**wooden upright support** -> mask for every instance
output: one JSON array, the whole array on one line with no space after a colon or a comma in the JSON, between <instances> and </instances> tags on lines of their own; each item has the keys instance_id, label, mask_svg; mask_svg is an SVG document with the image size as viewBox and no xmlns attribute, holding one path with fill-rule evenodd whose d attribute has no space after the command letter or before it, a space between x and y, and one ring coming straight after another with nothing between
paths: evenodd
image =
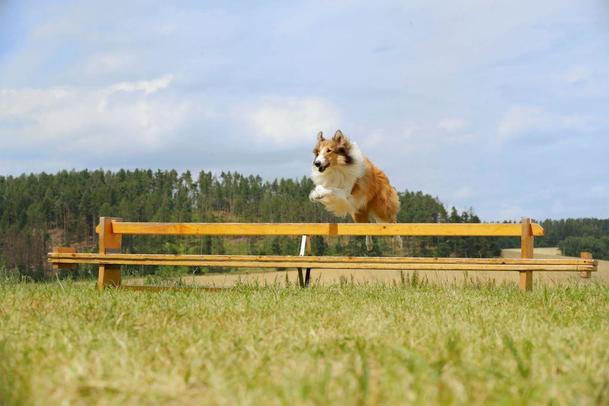
<instances>
[{"instance_id":1,"label":"wooden upright support","mask_svg":"<svg viewBox=\"0 0 609 406\"><path fill-rule=\"evenodd\" d=\"M534 250L534 237L530 218L522 218L521 243L521 258L533 258ZM533 275L532 271L519 271L519 288L524 291L528 291L532 290L533 284Z\"/></svg>"},{"instance_id":2,"label":"wooden upright support","mask_svg":"<svg viewBox=\"0 0 609 406\"><path fill-rule=\"evenodd\" d=\"M100 222L97 230L99 235L99 253L103 254L120 253L122 244L122 235L113 232L112 221L121 221L122 219L118 218L104 217L100 217ZM121 285L121 270L120 265L101 264L99 268L97 288L101 290L107 287L117 287Z\"/></svg>"},{"instance_id":3,"label":"wooden upright support","mask_svg":"<svg viewBox=\"0 0 609 406\"><path fill-rule=\"evenodd\" d=\"M589 252L581 252L579 256L583 259L592 259L592 254ZM580 277L586 279L591 278L591 272L589 271L581 271L580 273Z\"/></svg>"}]
</instances>

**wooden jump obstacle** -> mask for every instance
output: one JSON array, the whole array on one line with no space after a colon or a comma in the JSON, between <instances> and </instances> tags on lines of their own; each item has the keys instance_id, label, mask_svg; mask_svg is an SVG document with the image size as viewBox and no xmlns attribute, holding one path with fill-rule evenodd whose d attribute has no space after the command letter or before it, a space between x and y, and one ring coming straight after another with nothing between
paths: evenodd
<instances>
[{"instance_id":1,"label":"wooden jump obstacle","mask_svg":"<svg viewBox=\"0 0 609 406\"><path fill-rule=\"evenodd\" d=\"M303 288L309 285L311 269L342 269L448 271L519 271L519 286L521 290L531 290L533 285L533 272L553 271L580 272L580 277L589 278L592 272L597 271L597 262L587 253L583 253L581 259L533 259L534 236L543 236L543 228L524 217L521 224L442 223L374 224L344 223L157 223L125 222L118 218L102 217L96 229L99 236L99 253L78 253L71 247L57 247L47 256L55 269L70 268L77 264L98 264L99 268L97 287L101 289L112 286L121 286L121 265L206 266L240 268L297 268L299 284ZM310 236L367 236L432 236L521 237L521 258L449 258L391 257L312 256ZM226 236L302 236L299 256L273 255L179 255L157 254L131 254L121 253L122 235L191 235Z\"/></svg>"}]
</instances>

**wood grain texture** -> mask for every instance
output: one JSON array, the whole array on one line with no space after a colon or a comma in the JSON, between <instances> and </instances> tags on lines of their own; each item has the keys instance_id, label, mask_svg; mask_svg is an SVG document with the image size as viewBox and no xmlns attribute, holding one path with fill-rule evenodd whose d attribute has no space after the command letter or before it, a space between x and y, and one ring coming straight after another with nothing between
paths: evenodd
<instances>
[{"instance_id":1,"label":"wood grain texture","mask_svg":"<svg viewBox=\"0 0 609 406\"><path fill-rule=\"evenodd\" d=\"M114 232L113 229L115 224L121 220L120 218L100 217L100 222L98 226L99 242L99 253L105 253L110 252L107 250L120 250L122 243L122 235Z\"/></svg>"},{"instance_id":2,"label":"wood grain texture","mask_svg":"<svg viewBox=\"0 0 609 406\"><path fill-rule=\"evenodd\" d=\"M473 224L469 223L451 224L418 223L394 224L314 223L147 223L125 222L112 222L112 232L116 234L161 235L207 235L230 236L302 236L303 234L321 236L364 236L369 235L382 236L521 236L521 224ZM543 228L537 224L531 224L534 235L543 236Z\"/></svg>"},{"instance_id":3,"label":"wood grain texture","mask_svg":"<svg viewBox=\"0 0 609 406\"><path fill-rule=\"evenodd\" d=\"M294 256L272 255L199 255L175 254L113 254L81 253L48 253L49 262L60 262L72 260L123 260L128 261L151 260L161 260L169 263L173 261L188 260L196 261L200 260L209 261L240 261L275 262L279 261L288 262L300 262L304 260L311 263L330 263L334 262L351 263L355 262L386 263L404 263L457 264L461 263L465 264L476 263L481 264L514 265L563 265L586 266L594 267L596 261L592 259L560 258L555 259L485 258L400 257L364 257L342 256Z\"/></svg>"},{"instance_id":4,"label":"wood grain texture","mask_svg":"<svg viewBox=\"0 0 609 406\"><path fill-rule=\"evenodd\" d=\"M54 275L58 273L60 269L72 269L70 270L76 269L78 264L69 264L55 263L53 264L52 265L52 272ZM53 247L53 253L67 253L72 254L76 253L76 248L72 247Z\"/></svg>"},{"instance_id":5,"label":"wood grain texture","mask_svg":"<svg viewBox=\"0 0 609 406\"><path fill-rule=\"evenodd\" d=\"M120 250L122 246L122 235L113 232L113 224L114 224L122 220L119 218L101 217L98 227L99 227L99 254L104 255ZM100 263L98 270L98 274L97 289L101 290L107 287L117 287L121 285L121 269L119 264Z\"/></svg>"},{"instance_id":6,"label":"wood grain texture","mask_svg":"<svg viewBox=\"0 0 609 406\"><path fill-rule=\"evenodd\" d=\"M521 225L521 258L526 259L534 258L534 235L530 218L523 218ZM533 276L532 271L525 268L523 268L519 276L519 288L524 291L528 291L532 290L533 284Z\"/></svg>"},{"instance_id":7,"label":"wood grain texture","mask_svg":"<svg viewBox=\"0 0 609 406\"><path fill-rule=\"evenodd\" d=\"M158 265L181 266L204 266L246 268L302 268L329 269L373 269L406 270L457 271L586 271L594 272L595 268L594 264L588 261L566 260L525 260L511 259L507 261L476 259L469 260L461 258L457 261L452 258L430 258L430 261L423 261L425 258L413 258L413 262L405 258L396 258L386 261L371 261L366 257L312 257L272 256L264 257L262 262L258 256L197 256L193 255L187 256L178 255L174 256L159 255L113 254L100 256L95 254L56 254L63 256L50 258L52 262L69 263L85 263L105 265Z\"/></svg>"},{"instance_id":8,"label":"wood grain texture","mask_svg":"<svg viewBox=\"0 0 609 406\"><path fill-rule=\"evenodd\" d=\"M120 263L112 264L103 263L97 262L100 264L98 274L97 289L102 290L108 287L117 287L121 285L122 279L120 265Z\"/></svg>"},{"instance_id":9,"label":"wood grain texture","mask_svg":"<svg viewBox=\"0 0 609 406\"><path fill-rule=\"evenodd\" d=\"M592 260L592 254L589 252L585 252L585 251L580 253L580 257L583 259L588 260ZM581 272L580 273L580 277L586 279L592 278L591 277L591 271L583 271Z\"/></svg>"}]
</instances>

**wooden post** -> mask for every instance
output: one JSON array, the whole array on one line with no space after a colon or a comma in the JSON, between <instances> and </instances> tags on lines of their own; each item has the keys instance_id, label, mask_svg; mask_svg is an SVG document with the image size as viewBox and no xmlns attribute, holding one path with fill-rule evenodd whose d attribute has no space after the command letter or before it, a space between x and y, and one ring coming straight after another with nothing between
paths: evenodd
<instances>
[{"instance_id":1,"label":"wooden post","mask_svg":"<svg viewBox=\"0 0 609 406\"><path fill-rule=\"evenodd\" d=\"M521 245L521 258L533 258L534 250L534 240L530 218L522 218ZM533 286L532 271L519 271L519 288L523 291L531 291Z\"/></svg>"},{"instance_id":2,"label":"wooden post","mask_svg":"<svg viewBox=\"0 0 609 406\"><path fill-rule=\"evenodd\" d=\"M60 270L63 269L69 269L73 270L78 268L78 264L58 264L54 263L52 266L52 275L57 275ZM76 249L73 247L53 247L53 253L76 253Z\"/></svg>"},{"instance_id":3,"label":"wooden post","mask_svg":"<svg viewBox=\"0 0 609 406\"><path fill-rule=\"evenodd\" d=\"M585 251L580 253L580 257L583 259L592 259L592 254L589 252L585 252ZM586 279L591 278L591 272L589 271L581 271L580 273L580 277Z\"/></svg>"},{"instance_id":4,"label":"wooden post","mask_svg":"<svg viewBox=\"0 0 609 406\"><path fill-rule=\"evenodd\" d=\"M122 234L114 234L112 227L112 221L121 221L122 218L100 217L100 222L97 230L99 235L99 254L120 253L122 242ZM119 265L100 264L99 269L97 287L100 290L109 287L116 287L121 285L121 269Z\"/></svg>"},{"instance_id":5,"label":"wooden post","mask_svg":"<svg viewBox=\"0 0 609 406\"><path fill-rule=\"evenodd\" d=\"M307 256L311 256L311 236L307 236L306 243L306 254ZM305 287L308 287L310 284L311 267L306 269L305 280Z\"/></svg>"}]
</instances>

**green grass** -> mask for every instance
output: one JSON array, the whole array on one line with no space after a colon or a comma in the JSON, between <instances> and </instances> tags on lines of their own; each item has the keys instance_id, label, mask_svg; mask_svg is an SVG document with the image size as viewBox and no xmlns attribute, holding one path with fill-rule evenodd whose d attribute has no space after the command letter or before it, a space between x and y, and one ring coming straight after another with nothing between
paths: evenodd
<instances>
[{"instance_id":1,"label":"green grass","mask_svg":"<svg viewBox=\"0 0 609 406\"><path fill-rule=\"evenodd\" d=\"M291 287L241 287L221 292L174 292L152 293L108 290L99 294L88 284L30 284L0 283L0 404L142 404L159 403L184 404L399 404L609 404L609 289L604 285L586 283L536 290L526 295L509 286L392 286L344 284L340 286L301 290Z\"/></svg>"}]
</instances>

